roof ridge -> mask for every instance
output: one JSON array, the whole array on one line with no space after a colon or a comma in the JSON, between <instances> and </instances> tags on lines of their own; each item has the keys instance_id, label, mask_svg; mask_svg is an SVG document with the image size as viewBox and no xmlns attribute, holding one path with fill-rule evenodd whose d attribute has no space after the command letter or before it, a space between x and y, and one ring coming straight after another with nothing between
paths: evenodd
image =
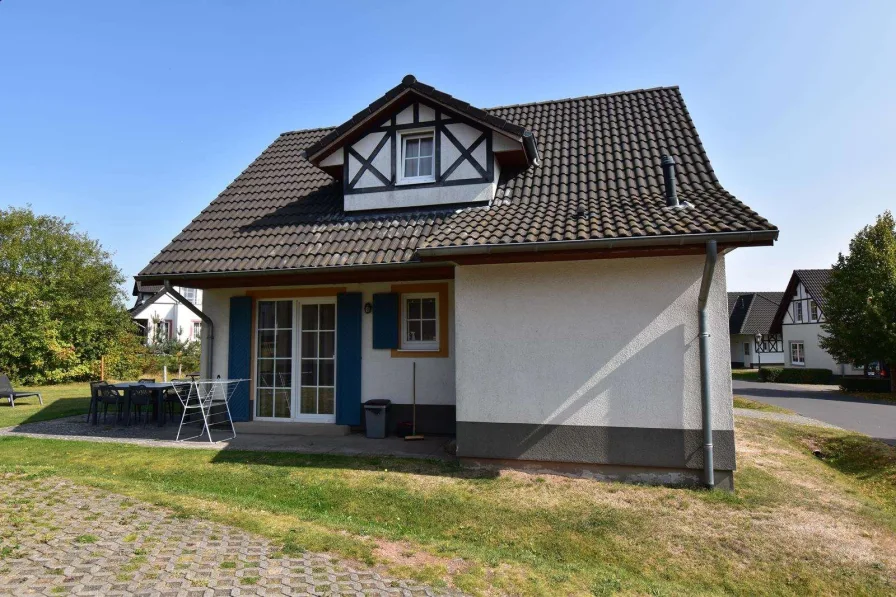
<instances>
[{"instance_id":1,"label":"roof ridge","mask_svg":"<svg viewBox=\"0 0 896 597\"><path fill-rule=\"evenodd\" d=\"M654 87L603 93L599 94L587 95L522 103L501 105L486 108L482 108L487 111L510 108L524 107L582 100L633 94L666 90L672 90L681 91L678 85L670 86L658 86Z\"/></svg>"},{"instance_id":2,"label":"roof ridge","mask_svg":"<svg viewBox=\"0 0 896 597\"><path fill-rule=\"evenodd\" d=\"M680 92L680 88L677 84L670 86L660 86L604 93L538 101L514 104L507 104L484 108L480 110L489 111L510 108L524 107L583 100L614 96L666 90L675 90ZM287 130L279 134L281 136L289 134L328 131L336 129L339 125L326 126L304 129Z\"/></svg>"}]
</instances>

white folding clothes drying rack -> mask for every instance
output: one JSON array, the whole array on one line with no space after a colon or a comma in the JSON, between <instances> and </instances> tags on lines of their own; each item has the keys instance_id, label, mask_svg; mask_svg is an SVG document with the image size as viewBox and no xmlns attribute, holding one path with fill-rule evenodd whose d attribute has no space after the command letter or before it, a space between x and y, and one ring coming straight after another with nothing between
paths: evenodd
<instances>
[{"instance_id":1,"label":"white folding clothes drying rack","mask_svg":"<svg viewBox=\"0 0 896 597\"><path fill-rule=\"evenodd\" d=\"M230 440L237 436L229 407L229 403L239 384L248 380L242 379L216 379L214 380L175 380L172 385L182 406L182 415L177 435L176 441L183 441L199 438L206 434L210 443ZM201 430L197 435L186 437L181 437L185 425L199 423L199 419L193 420L195 414L201 415ZM229 437L213 440L212 435L212 428L218 426L229 426L231 434Z\"/></svg>"}]
</instances>

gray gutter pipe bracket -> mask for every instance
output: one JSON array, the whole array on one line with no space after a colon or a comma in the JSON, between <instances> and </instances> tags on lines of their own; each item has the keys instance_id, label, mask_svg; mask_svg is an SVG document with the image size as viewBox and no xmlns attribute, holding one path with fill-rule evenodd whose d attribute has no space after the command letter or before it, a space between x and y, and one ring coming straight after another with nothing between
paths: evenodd
<instances>
[{"instance_id":1,"label":"gray gutter pipe bracket","mask_svg":"<svg viewBox=\"0 0 896 597\"><path fill-rule=\"evenodd\" d=\"M176 291L174 289L169 279L163 279L163 285L167 293L171 294L177 301L183 304L193 313L200 318L207 327L208 331L207 335L208 347L207 365L209 378L213 377L213 367L214 325L212 319L193 304Z\"/></svg>"}]
</instances>

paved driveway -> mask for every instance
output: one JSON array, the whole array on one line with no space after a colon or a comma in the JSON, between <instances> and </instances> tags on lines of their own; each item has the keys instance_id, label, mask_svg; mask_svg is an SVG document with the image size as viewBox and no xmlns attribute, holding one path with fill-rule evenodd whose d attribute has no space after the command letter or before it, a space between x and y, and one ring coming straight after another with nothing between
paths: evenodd
<instances>
[{"instance_id":1,"label":"paved driveway","mask_svg":"<svg viewBox=\"0 0 896 597\"><path fill-rule=\"evenodd\" d=\"M896 404L884 401L874 402L852 398L839 392L835 386L808 386L754 382L733 380L734 394L786 408L805 416L823 421L840 427L860 432L881 440L896 446Z\"/></svg>"},{"instance_id":2,"label":"paved driveway","mask_svg":"<svg viewBox=\"0 0 896 597\"><path fill-rule=\"evenodd\" d=\"M325 554L309 552L285 554L264 538L217 523L185 517L165 509L54 478L31 479L12 475L0 475L0 595L43 595L179 597L204 597L260 595L393 595L413 597L453 594L445 589L434 589L416 582L387 577L375 571Z\"/></svg>"}]
</instances>

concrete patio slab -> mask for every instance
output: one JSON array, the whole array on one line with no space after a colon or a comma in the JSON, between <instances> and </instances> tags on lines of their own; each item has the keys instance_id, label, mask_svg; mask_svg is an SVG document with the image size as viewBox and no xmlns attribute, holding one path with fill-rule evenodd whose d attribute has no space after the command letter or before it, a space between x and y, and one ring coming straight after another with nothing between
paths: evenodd
<instances>
[{"instance_id":1,"label":"concrete patio slab","mask_svg":"<svg viewBox=\"0 0 896 597\"><path fill-rule=\"evenodd\" d=\"M193 449L265 451L356 456L386 456L446 460L454 460L454 456L446 450L453 438L446 436L427 436L424 440L406 441L397 437L389 437L382 439L369 439L359 433L335 436L250 433L239 433L233 439L211 443L205 438L176 442L177 425L156 426L152 424L124 426L109 424L92 425L87 423L83 415L24 424L0 430L0 435L24 436L53 439L124 443L153 447L167 447ZM214 431L212 439L228 437L224 432ZM198 429L187 434L192 435L198 433Z\"/></svg>"}]
</instances>

